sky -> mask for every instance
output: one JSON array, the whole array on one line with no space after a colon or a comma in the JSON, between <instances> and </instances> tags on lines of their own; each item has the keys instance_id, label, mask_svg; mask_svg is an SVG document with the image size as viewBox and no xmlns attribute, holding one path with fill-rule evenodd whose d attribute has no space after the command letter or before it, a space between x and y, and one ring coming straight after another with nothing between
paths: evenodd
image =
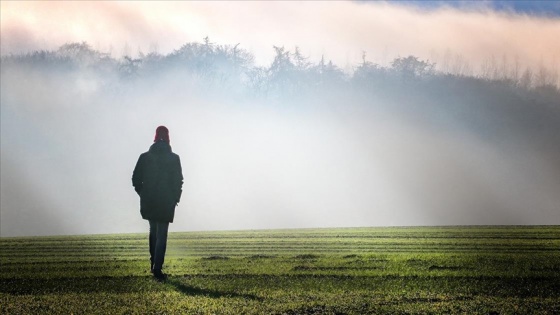
<instances>
[{"instance_id":1,"label":"sky","mask_svg":"<svg viewBox=\"0 0 560 315\"><path fill-rule=\"evenodd\" d=\"M553 210L560 202L554 161L518 148L513 135L503 141L513 145L502 150L458 129L453 135L439 134L437 126L427 126L417 117L404 117L387 111L355 108L346 104L347 112L336 106L303 110L257 104L217 104L211 100L194 98L185 91L170 91L166 82L114 96L96 94L97 78L83 72L60 84L60 78L46 79L23 72L3 73L2 86L0 236L146 232L147 224L138 216L138 199L129 182L138 155L147 150L157 125L168 125L174 151L181 155L185 174L184 196L171 231L305 227L467 224L560 224L560 216ZM271 64L275 46L297 47L314 62L323 56L349 72L360 62L365 51L367 60L386 66L395 57L413 55L436 62L442 68L463 65L474 75L490 60L503 60L524 67L560 72L560 23L558 2L548 1L499 2L495 1L377 2L340 1L216 2L0 1L0 51L2 55L25 53L35 50L55 50L66 42L86 42L99 51L111 53L114 58L148 52L169 53L189 42L201 42L207 35L213 43L239 45L253 54L258 65ZM441 186L451 188L442 195ZM166 103L164 112L157 106Z\"/></svg>"},{"instance_id":2,"label":"sky","mask_svg":"<svg viewBox=\"0 0 560 315\"><path fill-rule=\"evenodd\" d=\"M549 17L556 17L560 16L560 2L547 0L514 0L490 1L486 0L470 1L463 1L459 0L455 1L415 1L401 0L397 2L403 5L432 10L444 7L452 7L464 10L476 10L483 9L506 12L508 13L533 15Z\"/></svg>"},{"instance_id":3,"label":"sky","mask_svg":"<svg viewBox=\"0 0 560 315\"><path fill-rule=\"evenodd\" d=\"M55 49L64 43L87 41L93 48L118 56L152 52L169 53L188 42L201 42L206 35L215 43L237 45L253 53L258 64L267 65L272 61L274 45L292 49L298 45L303 54L316 61L323 56L348 71L361 60L364 52L369 61L385 65L396 57L413 55L436 62L441 65L451 62L468 64L474 74L491 59L506 59L534 69L541 66L558 69L560 61L560 40L559 1L410 1L384 2L320 1L300 2L293 1L193 2L108 2L2 1L1 17L2 55L45 49Z\"/></svg>"}]
</instances>

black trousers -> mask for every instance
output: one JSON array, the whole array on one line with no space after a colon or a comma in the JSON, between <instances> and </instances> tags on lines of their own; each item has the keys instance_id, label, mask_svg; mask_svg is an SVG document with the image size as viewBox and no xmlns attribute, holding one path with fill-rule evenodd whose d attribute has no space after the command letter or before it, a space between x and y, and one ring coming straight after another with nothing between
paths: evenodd
<instances>
[{"instance_id":1,"label":"black trousers","mask_svg":"<svg viewBox=\"0 0 560 315\"><path fill-rule=\"evenodd\" d=\"M161 222L149 220L150 227L149 236L149 245L151 265L153 270L161 270L163 266L166 250L169 222Z\"/></svg>"}]
</instances>

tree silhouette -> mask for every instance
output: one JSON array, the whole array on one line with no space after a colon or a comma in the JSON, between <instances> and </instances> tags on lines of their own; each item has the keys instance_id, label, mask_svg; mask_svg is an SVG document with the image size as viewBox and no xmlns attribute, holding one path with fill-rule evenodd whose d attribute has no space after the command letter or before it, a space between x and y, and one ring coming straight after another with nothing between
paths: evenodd
<instances>
[{"instance_id":1,"label":"tree silhouette","mask_svg":"<svg viewBox=\"0 0 560 315\"><path fill-rule=\"evenodd\" d=\"M402 77L407 78L423 77L424 76L433 74L435 64L427 61L423 61L414 56L409 56L407 57L401 57L394 59L391 63L392 70L400 74Z\"/></svg>"}]
</instances>

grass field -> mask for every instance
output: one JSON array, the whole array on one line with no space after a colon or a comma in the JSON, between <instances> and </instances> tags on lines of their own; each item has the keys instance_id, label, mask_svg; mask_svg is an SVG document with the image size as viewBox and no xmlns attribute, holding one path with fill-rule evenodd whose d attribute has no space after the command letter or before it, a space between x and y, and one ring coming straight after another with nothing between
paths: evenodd
<instances>
[{"instance_id":1,"label":"grass field","mask_svg":"<svg viewBox=\"0 0 560 315\"><path fill-rule=\"evenodd\" d=\"M560 226L534 227L439 227L316 229L170 233L165 270L170 276L166 283L156 282L150 275L147 234L12 238L0 238L0 314L9 314L275 314L560 314Z\"/></svg>"}]
</instances>

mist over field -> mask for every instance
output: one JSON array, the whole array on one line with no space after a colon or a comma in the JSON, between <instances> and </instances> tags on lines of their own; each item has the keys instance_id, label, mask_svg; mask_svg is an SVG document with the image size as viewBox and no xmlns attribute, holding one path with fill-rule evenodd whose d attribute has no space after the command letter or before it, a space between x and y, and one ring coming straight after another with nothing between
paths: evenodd
<instances>
[{"instance_id":1,"label":"mist over field","mask_svg":"<svg viewBox=\"0 0 560 315\"><path fill-rule=\"evenodd\" d=\"M146 228L138 213L138 198L131 186L131 173L139 154L149 149L157 125L169 126L173 150L181 156L185 179L183 195L172 230L248 229L305 227L470 224L558 224L560 199L559 138L560 114L558 90L552 86L537 88L516 87L513 83L445 75L408 73L406 69L380 68L366 62L350 78L332 64L298 64L303 58L281 49L268 70L250 66L251 54L209 42L188 44L168 56L149 55L142 60L114 60L88 48L87 44L69 44L53 52L3 58L1 99L2 183L2 235L110 233L142 231ZM419 70L427 64L409 59ZM255 75L254 71L266 73L266 79Z\"/></svg>"},{"instance_id":2,"label":"mist over field","mask_svg":"<svg viewBox=\"0 0 560 315\"><path fill-rule=\"evenodd\" d=\"M44 42L20 40L31 34L44 34L25 19L10 25L19 10L2 13L3 37L0 92L1 187L0 236L146 232L148 223L139 216L139 200L131 184L132 171L139 155L150 147L157 125L169 127L173 151L180 155L185 179L182 198L170 231L323 227L498 224L560 224L560 100L558 66L554 58L559 43L550 41L559 25L558 19L499 15L495 21L501 25L520 25L519 30L540 26L547 33L539 40L522 35L525 46L518 50L514 39L503 37L513 53L507 57L475 60L480 47L464 50L469 56L450 55L429 61L427 44L415 55L410 46L398 46L399 53L382 53L382 49L364 52L350 41L332 51L334 60L315 42L297 42L301 49L280 40L264 54L262 49L242 43L229 45L210 38L185 41L162 52L115 54L93 42L80 42L102 32L83 31ZM412 20L423 14L388 6ZM447 8L431 21L446 21L444 13L460 14ZM464 14L468 26L483 12ZM353 51L353 59L344 63L344 47ZM121 28L114 40L130 38ZM539 65L537 48L547 52ZM146 14L143 6L130 14ZM78 35L83 36L75 42L63 41ZM272 36L276 40L287 39L285 34ZM355 13L353 6L338 5ZM181 29L169 24L174 33ZM54 15L63 13L51 8Z\"/></svg>"}]
</instances>

